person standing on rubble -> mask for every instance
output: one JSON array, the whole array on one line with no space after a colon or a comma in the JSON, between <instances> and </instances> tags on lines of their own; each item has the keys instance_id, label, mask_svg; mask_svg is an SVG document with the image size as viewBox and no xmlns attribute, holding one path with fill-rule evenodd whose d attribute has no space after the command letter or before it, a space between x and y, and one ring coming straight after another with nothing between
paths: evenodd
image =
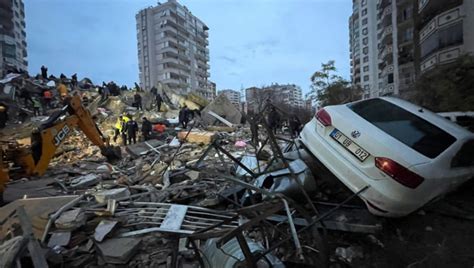
<instances>
[{"instance_id":1,"label":"person standing on rubble","mask_svg":"<svg viewBox=\"0 0 474 268\"><path fill-rule=\"evenodd\" d=\"M33 102L33 106L34 116L40 116L41 114L40 110L41 106L41 103L36 97L32 99Z\"/></svg>"},{"instance_id":2,"label":"person standing on rubble","mask_svg":"<svg viewBox=\"0 0 474 268\"><path fill-rule=\"evenodd\" d=\"M41 67L41 74L42 78L46 80L47 78L48 80L48 74L47 76L48 68L43 65Z\"/></svg>"},{"instance_id":3,"label":"person standing on rubble","mask_svg":"<svg viewBox=\"0 0 474 268\"><path fill-rule=\"evenodd\" d=\"M160 94L158 92L155 97L157 107L157 111L160 112L161 108L161 103L162 105L163 100Z\"/></svg>"},{"instance_id":4,"label":"person standing on rubble","mask_svg":"<svg viewBox=\"0 0 474 268\"><path fill-rule=\"evenodd\" d=\"M122 133L123 121L123 116L119 116L114 126L114 135L112 139L113 139L114 143L118 142L117 141L118 136Z\"/></svg>"},{"instance_id":5,"label":"person standing on rubble","mask_svg":"<svg viewBox=\"0 0 474 268\"><path fill-rule=\"evenodd\" d=\"M142 99L141 95L137 91L134 96L134 102L137 109L138 110L142 110L143 112L142 103Z\"/></svg>"},{"instance_id":6,"label":"person standing on rubble","mask_svg":"<svg viewBox=\"0 0 474 268\"><path fill-rule=\"evenodd\" d=\"M52 96L52 92L48 89L46 89L43 93L43 100L45 104L45 108L51 108Z\"/></svg>"},{"instance_id":7,"label":"person standing on rubble","mask_svg":"<svg viewBox=\"0 0 474 268\"><path fill-rule=\"evenodd\" d=\"M138 125L136 121L131 117L130 116L130 120L126 123L124 131L128 132L127 133L128 139L128 143L131 144L133 140L133 144L136 144L136 136L138 129Z\"/></svg>"},{"instance_id":8,"label":"person standing on rubble","mask_svg":"<svg viewBox=\"0 0 474 268\"><path fill-rule=\"evenodd\" d=\"M128 115L124 115L122 116L121 127L121 131L122 141L124 145L127 145L127 137L126 126L129 121L130 121L130 117Z\"/></svg>"},{"instance_id":9,"label":"person standing on rubble","mask_svg":"<svg viewBox=\"0 0 474 268\"><path fill-rule=\"evenodd\" d=\"M301 122L297 116L295 115L294 115L290 118L289 123L290 133L292 138L296 138L299 136L301 128Z\"/></svg>"},{"instance_id":10,"label":"person standing on rubble","mask_svg":"<svg viewBox=\"0 0 474 268\"><path fill-rule=\"evenodd\" d=\"M73 89L75 89L77 85L78 81L77 79L77 75L75 72L71 77L71 85Z\"/></svg>"},{"instance_id":11,"label":"person standing on rubble","mask_svg":"<svg viewBox=\"0 0 474 268\"><path fill-rule=\"evenodd\" d=\"M273 106L272 106L269 114L267 119L269 127L273 132L275 135L277 132L277 128L279 127L280 121L280 114L277 112L275 107Z\"/></svg>"},{"instance_id":12,"label":"person standing on rubble","mask_svg":"<svg viewBox=\"0 0 474 268\"><path fill-rule=\"evenodd\" d=\"M185 130L186 130L189 119L189 110L185 104L180 111L178 119L179 119L179 125L180 123Z\"/></svg>"},{"instance_id":13,"label":"person standing on rubble","mask_svg":"<svg viewBox=\"0 0 474 268\"><path fill-rule=\"evenodd\" d=\"M0 103L0 129L3 129L6 125L7 120L8 122L8 106L6 104L2 103Z\"/></svg>"},{"instance_id":14,"label":"person standing on rubble","mask_svg":"<svg viewBox=\"0 0 474 268\"><path fill-rule=\"evenodd\" d=\"M252 115L248 117L248 121L250 126L251 136L251 142L254 146L258 146L259 141L258 136L258 124L257 117L256 115Z\"/></svg>"},{"instance_id":15,"label":"person standing on rubble","mask_svg":"<svg viewBox=\"0 0 474 268\"><path fill-rule=\"evenodd\" d=\"M145 141L147 141L150 137L152 130L152 123L145 117L143 117L142 127L141 131Z\"/></svg>"}]
</instances>

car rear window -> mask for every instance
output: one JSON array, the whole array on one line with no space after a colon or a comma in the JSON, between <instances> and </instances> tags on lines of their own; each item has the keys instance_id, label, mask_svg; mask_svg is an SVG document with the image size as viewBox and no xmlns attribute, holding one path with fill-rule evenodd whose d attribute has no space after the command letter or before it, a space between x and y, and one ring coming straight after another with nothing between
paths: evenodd
<instances>
[{"instance_id":1,"label":"car rear window","mask_svg":"<svg viewBox=\"0 0 474 268\"><path fill-rule=\"evenodd\" d=\"M435 158L444 151L452 144L456 141L456 138L429 122L402 108L384 100L380 99L372 99L364 101L358 102L348 105L354 112L391 136L427 157L431 158Z\"/></svg>"}]
</instances>

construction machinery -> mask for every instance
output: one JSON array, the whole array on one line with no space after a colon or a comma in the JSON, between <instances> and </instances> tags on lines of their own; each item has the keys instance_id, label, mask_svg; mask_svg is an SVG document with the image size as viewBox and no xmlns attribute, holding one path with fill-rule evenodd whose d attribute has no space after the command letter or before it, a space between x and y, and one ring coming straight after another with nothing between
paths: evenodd
<instances>
[{"instance_id":1,"label":"construction machinery","mask_svg":"<svg viewBox=\"0 0 474 268\"><path fill-rule=\"evenodd\" d=\"M71 97L66 98L64 107L60 110L55 112L37 128L31 133L30 142L22 145L16 141L2 141L0 151L0 202L3 202L3 194L6 185L13 173L23 176L40 176L45 173L51 160L54 156L58 148L74 129L80 129L92 143L100 148L102 154L107 157L108 161L113 161L121 158L120 147L110 146L108 137L102 134L90 113L82 104L80 96L76 95Z\"/></svg>"}]
</instances>

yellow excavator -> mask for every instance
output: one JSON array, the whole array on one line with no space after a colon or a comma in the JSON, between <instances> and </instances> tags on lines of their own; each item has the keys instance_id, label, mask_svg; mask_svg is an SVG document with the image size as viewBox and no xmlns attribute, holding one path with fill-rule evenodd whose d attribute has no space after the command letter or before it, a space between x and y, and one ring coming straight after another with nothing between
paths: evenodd
<instances>
[{"instance_id":1,"label":"yellow excavator","mask_svg":"<svg viewBox=\"0 0 474 268\"><path fill-rule=\"evenodd\" d=\"M90 113L82 104L80 96L76 95L71 97L66 98L64 107L60 110L54 113L38 128L32 132L30 146L21 146L14 142L0 144L0 185L0 203L3 203L3 193L11 175L10 166L20 167L19 173L23 176L40 176L44 174L57 149L71 132L76 128L80 129L91 142L100 148L102 154L110 161L114 161L121 158L121 152L119 147L110 146L108 137L102 134Z\"/></svg>"}]
</instances>

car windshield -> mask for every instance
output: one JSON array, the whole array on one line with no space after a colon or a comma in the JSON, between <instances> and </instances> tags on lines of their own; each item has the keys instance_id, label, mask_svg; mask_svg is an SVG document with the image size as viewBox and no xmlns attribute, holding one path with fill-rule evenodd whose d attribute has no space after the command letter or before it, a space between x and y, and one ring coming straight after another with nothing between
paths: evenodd
<instances>
[{"instance_id":1,"label":"car windshield","mask_svg":"<svg viewBox=\"0 0 474 268\"><path fill-rule=\"evenodd\" d=\"M445 131L410 112L382 99L371 99L364 101L358 102L348 105L354 112L391 136L427 157L431 158L435 158L444 151L457 140Z\"/></svg>"}]
</instances>

